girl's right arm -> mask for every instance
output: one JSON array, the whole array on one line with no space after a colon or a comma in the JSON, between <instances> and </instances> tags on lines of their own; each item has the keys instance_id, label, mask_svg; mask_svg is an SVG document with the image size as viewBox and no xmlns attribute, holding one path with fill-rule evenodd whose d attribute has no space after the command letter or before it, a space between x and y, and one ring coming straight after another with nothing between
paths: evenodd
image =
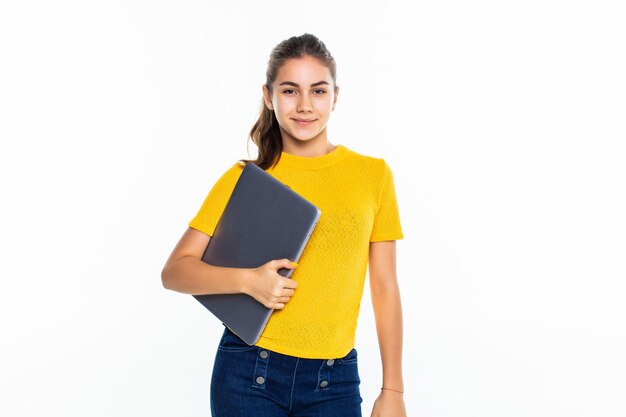
<instances>
[{"instance_id":1,"label":"girl's right arm","mask_svg":"<svg viewBox=\"0 0 626 417\"><path fill-rule=\"evenodd\" d=\"M195 295L204 294L231 293L245 293L253 297L268 308L282 309L289 300L297 286L297 282L289 278L284 277L276 272L282 268L290 268L294 267L288 259L282 259L272 260L256 268L219 267L205 263L201 259L211 237L204 233L189 227L185 232L169 257L161 273L161 277L164 288L183 293Z\"/></svg>"}]
</instances>

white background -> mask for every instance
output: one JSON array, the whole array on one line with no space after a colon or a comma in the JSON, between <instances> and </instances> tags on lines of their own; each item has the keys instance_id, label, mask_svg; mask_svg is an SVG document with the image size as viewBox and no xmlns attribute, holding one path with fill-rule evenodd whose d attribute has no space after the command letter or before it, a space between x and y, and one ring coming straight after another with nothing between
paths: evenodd
<instances>
[{"instance_id":1,"label":"white background","mask_svg":"<svg viewBox=\"0 0 626 417\"><path fill-rule=\"evenodd\" d=\"M1 273L0 414L4 416L209 416L209 383L222 325L190 296L163 289L159 275L164 263L215 180L237 159L256 156L256 147L245 139L257 115L269 51L284 38L309 32L323 40L337 61L340 96L328 128L330 142L386 160L393 169L405 239L398 242L398 270L405 319L404 372L408 415L436 417L626 416L625 256L626 252L626 3L619 1L532 1L343 2L133 1L5 1L0 7L0 89ZM382 379L369 288L366 284L357 334L364 416L369 416Z\"/></svg>"}]
</instances>

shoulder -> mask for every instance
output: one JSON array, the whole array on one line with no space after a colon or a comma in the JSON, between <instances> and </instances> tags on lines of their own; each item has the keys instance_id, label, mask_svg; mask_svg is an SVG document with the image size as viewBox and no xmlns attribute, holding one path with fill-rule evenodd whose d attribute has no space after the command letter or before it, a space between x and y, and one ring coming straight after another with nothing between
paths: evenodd
<instances>
[{"instance_id":1,"label":"shoulder","mask_svg":"<svg viewBox=\"0 0 626 417\"><path fill-rule=\"evenodd\" d=\"M238 161L225 166L220 168L219 174L217 174L213 189L221 189L223 190L232 189L238 180L243 169L246 164L242 164Z\"/></svg>"},{"instance_id":2,"label":"shoulder","mask_svg":"<svg viewBox=\"0 0 626 417\"><path fill-rule=\"evenodd\" d=\"M389 166L384 158L364 154L348 148L349 160L358 165L365 171L369 174L374 178L379 179L383 179L387 175L390 170Z\"/></svg>"},{"instance_id":3,"label":"shoulder","mask_svg":"<svg viewBox=\"0 0 626 417\"><path fill-rule=\"evenodd\" d=\"M239 177L245 166L245 162L239 160L228 166L228 167L223 173L224 176L237 177Z\"/></svg>"}]
</instances>

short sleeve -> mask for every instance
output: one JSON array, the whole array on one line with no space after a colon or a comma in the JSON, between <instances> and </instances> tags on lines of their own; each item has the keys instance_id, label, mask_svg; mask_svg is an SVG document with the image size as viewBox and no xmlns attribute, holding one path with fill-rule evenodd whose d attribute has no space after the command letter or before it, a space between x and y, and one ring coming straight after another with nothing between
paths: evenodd
<instances>
[{"instance_id":1,"label":"short sleeve","mask_svg":"<svg viewBox=\"0 0 626 417\"><path fill-rule=\"evenodd\" d=\"M200 231L212 237L215 229L243 169L243 165L237 162L226 171L222 175L215 183L206 197L196 215L188 222L188 226Z\"/></svg>"},{"instance_id":2,"label":"short sleeve","mask_svg":"<svg viewBox=\"0 0 626 417\"><path fill-rule=\"evenodd\" d=\"M404 238L400 221L399 211L396 196L393 173L387 163L383 159L383 170L380 183L381 184L380 197L378 201L378 208L376 213L370 238L370 242L390 240L398 240Z\"/></svg>"}]
</instances>

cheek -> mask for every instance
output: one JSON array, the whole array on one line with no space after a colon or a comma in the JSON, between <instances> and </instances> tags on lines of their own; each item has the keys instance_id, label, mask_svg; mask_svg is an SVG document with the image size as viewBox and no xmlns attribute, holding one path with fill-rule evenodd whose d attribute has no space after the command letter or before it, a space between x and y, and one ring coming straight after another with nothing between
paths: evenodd
<instances>
[{"instance_id":1,"label":"cheek","mask_svg":"<svg viewBox=\"0 0 626 417\"><path fill-rule=\"evenodd\" d=\"M330 114L331 113L333 104L332 101L327 102L321 103L319 107L320 111L326 114Z\"/></svg>"},{"instance_id":2,"label":"cheek","mask_svg":"<svg viewBox=\"0 0 626 417\"><path fill-rule=\"evenodd\" d=\"M323 105L325 109L331 110L333 105L333 98L332 96L328 96L323 102Z\"/></svg>"},{"instance_id":3,"label":"cheek","mask_svg":"<svg viewBox=\"0 0 626 417\"><path fill-rule=\"evenodd\" d=\"M275 110L280 113L285 113L291 111L294 106L293 102L288 100L277 100L275 104Z\"/></svg>"}]
</instances>

